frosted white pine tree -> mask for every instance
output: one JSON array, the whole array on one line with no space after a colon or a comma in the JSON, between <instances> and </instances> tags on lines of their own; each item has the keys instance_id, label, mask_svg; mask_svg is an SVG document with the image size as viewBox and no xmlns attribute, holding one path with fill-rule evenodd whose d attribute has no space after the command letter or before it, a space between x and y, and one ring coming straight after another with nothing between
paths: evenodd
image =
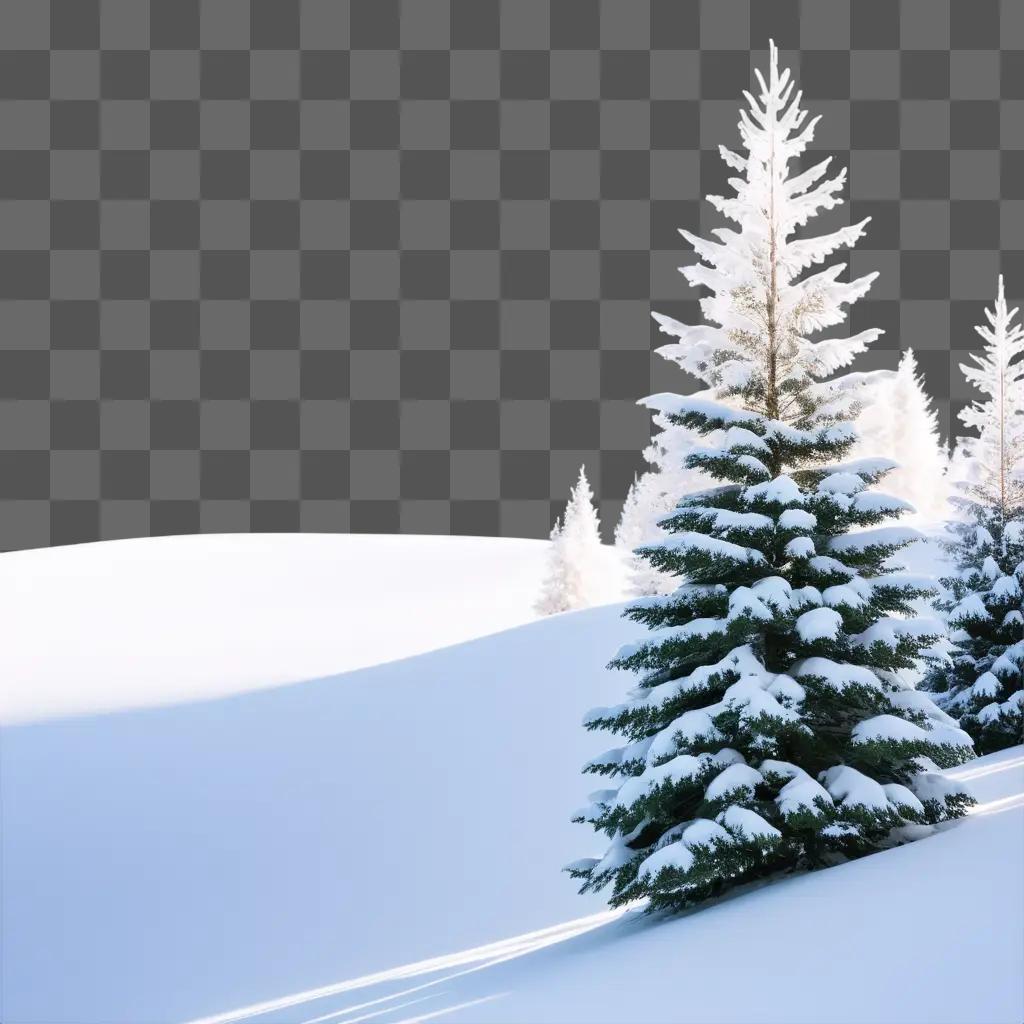
<instances>
[{"instance_id":1,"label":"frosted white pine tree","mask_svg":"<svg viewBox=\"0 0 1024 1024\"><path fill-rule=\"evenodd\" d=\"M655 469L635 479L628 492L615 533L615 543L623 559L625 570L625 592L630 596L642 596L669 592L676 586L672 579L647 564L636 552L639 547L657 539L662 532L656 523L670 513L674 503L662 484L664 479Z\"/></svg>"},{"instance_id":2,"label":"frosted white pine tree","mask_svg":"<svg viewBox=\"0 0 1024 1024\"><path fill-rule=\"evenodd\" d=\"M819 212L841 205L846 170L826 178L831 158L823 159L801 173L789 174L788 164L805 151L819 118L806 119L788 70L778 71L778 49L771 42L769 82L756 72L761 91L759 101L745 92L750 109L741 111L740 132L746 156L719 146L723 159L742 176L730 178L736 197L707 196L709 202L738 227L713 229L714 241L702 239L681 228L680 234L692 244L702 262L679 269L690 284L712 292L699 301L707 323L691 327L659 313L652 314L663 332L679 340L655 351L717 389L708 395L738 406L767 373L781 374L786 383L779 393L785 408L765 412L782 415L814 399L812 382L848 364L883 332L873 327L856 335L813 341L804 336L844 321L845 306L865 294L877 273L846 283L838 280L846 265L840 262L798 280L799 274L861 238L869 218L824 235L799 239L791 237ZM653 422L658 430L644 454L653 469L641 477L638 503L645 512L644 542L653 542L666 536L658 523L684 494L707 486L708 475L685 465L686 456L699 445L694 432L657 413ZM641 595L669 592L673 584L639 557L632 575L635 592ZM772 309L759 313L752 296L769 286L774 299ZM876 374L855 374L846 379L851 390L858 390ZM759 336L770 323L772 338L769 348L759 351Z\"/></svg>"},{"instance_id":3,"label":"frosted white pine tree","mask_svg":"<svg viewBox=\"0 0 1024 1024\"><path fill-rule=\"evenodd\" d=\"M644 540L644 532L643 511L639 495L640 481L639 477L635 475L626 496L615 531L614 537L616 546L625 551L630 552Z\"/></svg>"},{"instance_id":4,"label":"frosted white pine tree","mask_svg":"<svg viewBox=\"0 0 1024 1024\"><path fill-rule=\"evenodd\" d=\"M620 526L616 532L616 544L623 552L626 566L625 593L630 596L645 596L670 593L679 582L652 566L635 550L640 546L658 541L668 535L659 523L673 512L679 496L706 486L709 478L698 471L686 470L683 460L696 443L689 438L689 431L666 430L656 435L644 454L652 461L652 468L641 475L631 488L628 504L624 505ZM665 418L658 414L655 423Z\"/></svg>"},{"instance_id":5,"label":"frosted white pine tree","mask_svg":"<svg viewBox=\"0 0 1024 1024\"><path fill-rule=\"evenodd\" d=\"M884 492L903 499L913 505L922 521L940 521L948 518L949 485L948 481L949 459L939 433L938 417L923 382L913 350L906 349L896 372L881 379L871 390L870 400L866 402L856 424L861 438L855 450L856 455L890 457L899 465L884 480Z\"/></svg>"},{"instance_id":6,"label":"frosted white pine tree","mask_svg":"<svg viewBox=\"0 0 1024 1024\"><path fill-rule=\"evenodd\" d=\"M548 570L536 608L540 614L552 614L591 606L607 599L610 587L609 567L601 546L599 517L593 502L593 493L585 473L585 467L581 466L578 479L572 490L561 521L557 521L551 535Z\"/></svg>"},{"instance_id":7,"label":"frosted white pine tree","mask_svg":"<svg viewBox=\"0 0 1024 1024\"><path fill-rule=\"evenodd\" d=\"M652 314L663 332L679 340L656 351L717 389L717 397L735 405L761 391L778 407L763 410L773 418L789 418L805 403L814 403L822 390L814 383L848 364L884 331L872 327L851 336L810 340L807 336L844 322L847 306L867 293L877 272L846 282L839 280L847 264L840 261L801 276L842 248L854 245L862 236L870 217L819 236L793 237L818 213L841 205L846 169L828 178L831 156L791 174L789 165L806 151L819 118L807 119L788 69L779 71L777 47L771 42L768 81L757 71L759 97L744 92L749 107L741 110L739 128L744 154L719 146L723 160L738 174L728 180L736 196L707 196L709 203L736 226L712 229L713 241L679 230L700 258L700 262L679 269L690 284L711 292L699 301L706 323L690 326L658 313ZM864 383L865 375L852 373L844 381L854 391ZM763 295L770 297L767 306L758 299Z\"/></svg>"},{"instance_id":8,"label":"frosted white pine tree","mask_svg":"<svg viewBox=\"0 0 1024 1024\"><path fill-rule=\"evenodd\" d=\"M985 309L987 323L974 328L986 343L982 352L969 355L973 364L959 364L963 374L985 397L960 410L959 417L964 424L978 431L978 436L958 437L956 465L966 478L962 482L985 504L998 507L1007 512L1024 508L1024 360L1024 326L1015 322L1018 308L1009 309L1005 299L1003 278L1000 274L994 310Z\"/></svg>"},{"instance_id":9,"label":"frosted white pine tree","mask_svg":"<svg viewBox=\"0 0 1024 1024\"><path fill-rule=\"evenodd\" d=\"M548 567L547 574L543 582L540 595L535 605L535 609L539 614L546 615L555 614L569 609L568 597L561 541L562 528L561 519L557 518L549 535L550 546L548 554Z\"/></svg>"},{"instance_id":10,"label":"frosted white pine tree","mask_svg":"<svg viewBox=\"0 0 1024 1024\"><path fill-rule=\"evenodd\" d=\"M685 466L685 458L699 441L693 432L673 424L663 414L656 412L653 419L657 432L642 454L652 468L640 476L631 490L632 496L629 504L624 506L621 527L616 533L616 543L633 551L640 545L656 541L667 535L658 523L671 513L680 495L708 485L709 477L701 471ZM677 585L672 578L656 569L635 553L627 558L627 588L634 596L641 596L668 593Z\"/></svg>"}]
</instances>

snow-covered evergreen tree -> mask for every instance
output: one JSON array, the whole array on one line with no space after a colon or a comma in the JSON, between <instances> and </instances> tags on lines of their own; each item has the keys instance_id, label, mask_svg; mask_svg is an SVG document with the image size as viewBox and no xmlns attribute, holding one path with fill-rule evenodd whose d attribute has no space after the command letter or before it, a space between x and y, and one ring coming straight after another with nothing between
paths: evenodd
<instances>
[{"instance_id":1,"label":"snow-covered evergreen tree","mask_svg":"<svg viewBox=\"0 0 1024 1024\"><path fill-rule=\"evenodd\" d=\"M593 493L585 473L585 468L581 465L579 477L571 492L563 517L552 529L548 573L535 609L541 614L550 614L592 606L608 599L610 585L607 562L602 551L598 513L593 501Z\"/></svg>"},{"instance_id":2,"label":"snow-covered evergreen tree","mask_svg":"<svg viewBox=\"0 0 1024 1024\"><path fill-rule=\"evenodd\" d=\"M950 547L956 561L957 573L941 581L950 595L938 605L947 614L953 645L949 664L934 665L922 680L922 688L936 692L936 699L949 714L959 716L961 726L971 735L980 753L987 753L1024 742L1024 584L1024 517L1007 521L996 506L974 505L970 512L976 520L951 524L958 538Z\"/></svg>"},{"instance_id":3,"label":"snow-covered evergreen tree","mask_svg":"<svg viewBox=\"0 0 1024 1024\"><path fill-rule=\"evenodd\" d=\"M845 283L840 278L847 265L841 261L801 277L802 273L825 261L838 250L856 244L870 218L819 236L794 237L818 213L841 205L846 169L826 178L832 158L825 158L799 173L789 174L789 164L805 152L819 118L807 120L787 69L779 72L777 48L771 43L769 81L756 72L761 91L758 99L745 92L749 109L741 109L739 128L745 156L719 146L724 161L738 173L728 181L736 194L730 197L708 195L708 202L736 226L713 229L711 241L680 229L701 260L680 270L690 284L711 292L699 300L705 323L690 327L662 314L652 313L662 331L679 339L657 352L716 389L719 397L739 408L762 389L778 407L765 410L771 418L796 416L803 403L815 403L815 382L846 366L884 331L871 327L851 336L811 340L806 336L845 321L847 305L864 296L877 276L875 272ZM866 375L848 375L849 387L862 386Z\"/></svg>"},{"instance_id":4,"label":"snow-covered evergreen tree","mask_svg":"<svg viewBox=\"0 0 1024 1024\"><path fill-rule=\"evenodd\" d=\"M805 148L810 130L772 44L769 78L740 120L746 156L722 153L743 176L731 180L738 196L714 202L741 230L718 230L719 244L689 237L705 263L687 275L714 293L701 301L709 326L666 325L686 343L677 360L715 389L711 397L653 396L646 403L705 441L685 458L687 467L709 473L720 485L684 497L665 524L670 536L641 550L655 568L686 580L671 594L637 601L624 614L652 630L646 639L619 650L611 666L640 675L627 703L590 712L586 727L615 731L627 741L585 766L612 781L578 815L612 840L603 857L578 861L567 868L589 891L611 885L613 905L647 896L649 908L682 907L746 882L870 852L896 840L905 826L929 824L964 813L971 797L935 770L971 757L970 739L926 697L903 683L898 673L924 655L943 633L941 623L913 618L911 602L928 592L928 582L890 572L885 562L917 533L880 525L908 506L869 489L894 463L885 459L843 460L857 440L848 418L856 413L857 378L826 379L880 332L810 343L805 335L840 322L874 276L843 284L840 264L801 278L798 274L859 237L863 223L817 239L790 239L815 211L834 205L843 175L817 185L828 161L789 178L786 165Z\"/></svg>"},{"instance_id":5,"label":"snow-covered evergreen tree","mask_svg":"<svg viewBox=\"0 0 1024 1024\"><path fill-rule=\"evenodd\" d=\"M1017 308L1009 309L1005 299L1003 279L1000 275L994 310L985 309L987 325L977 325L976 330L986 343L982 352L969 355L973 364L959 364L963 374L985 397L960 410L959 417L964 424L978 431L978 436L958 437L958 466L966 471L965 485L970 494L982 504L1009 512L1024 507L1024 326L1015 322Z\"/></svg>"},{"instance_id":6,"label":"snow-covered evergreen tree","mask_svg":"<svg viewBox=\"0 0 1024 1024\"><path fill-rule=\"evenodd\" d=\"M611 884L613 905L647 895L651 908L685 906L747 881L871 852L893 842L893 832L909 824L929 824L962 814L970 799L935 771L971 757L970 739L924 695L900 681L899 670L911 668L943 634L940 622L913 618L912 602L929 591L926 582L887 572L884 562L917 534L899 527L877 528L904 505L868 489L893 464L884 459L840 461L856 439L853 430L811 410L789 423L701 400L666 396L662 405L686 425L706 433L725 429L723 444L689 456L692 463L714 470L723 486L684 498L669 524L670 537L645 551L654 566L688 579L674 594L637 601L625 614L653 630L647 639L619 650L611 666L638 673L638 686L626 704L591 711L586 726L623 734L627 744L593 760L585 770L611 777L615 786L592 793L590 806L577 815L612 839L605 856L569 866L586 891Z\"/></svg>"},{"instance_id":7,"label":"snow-covered evergreen tree","mask_svg":"<svg viewBox=\"0 0 1024 1024\"><path fill-rule=\"evenodd\" d=\"M941 521L949 516L948 455L940 437L937 413L927 393L912 349L906 349L894 375L879 378L856 421L860 437L855 454L864 456L879 455L894 459L899 466L885 477L884 486L886 491L909 502L924 521Z\"/></svg>"},{"instance_id":8,"label":"snow-covered evergreen tree","mask_svg":"<svg viewBox=\"0 0 1024 1024\"><path fill-rule=\"evenodd\" d=\"M954 575L942 580L950 596L939 604L953 629L950 663L933 667L923 679L922 688L935 692L943 708L958 716L983 753L1022 742L1022 709L1024 674L1024 396L1024 328L1014 322L1017 310L1007 308L1001 276L994 310L985 310L989 325L976 328L986 343L982 354L972 354L973 365L960 365L965 375L986 397L961 411L962 422L978 430L978 436L958 439L956 466L962 473L964 495L953 499L963 518L950 526L956 538L948 547L957 569Z\"/></svg>"},{"instance_id":9,"label":"snow-covered evergreen tree","mask_svg":"<svg viewBox=\"0 0 1024 1024\"><path fill-rule=\"evenodd\" d=\"M803 153L813 136L818 117L807 123L797 95L790 104L792 85L788 70L777 73L777 49L771 43L771 96L766 91L761 104L745 93L751 109L742 111L740 129L747 156L719 147L723 160L743 177L730 178L736 197L707 196L709 203L737 225L712 231L717 241L704 240L681 228L679 233L692 245L702 262L679 269L689 283L711 292L699 301L706 323L691 327L659 313L652 314L662 331L678 340L655 351L693 375L721 388L717 394L729 404L742 405L743 394L769 369L763 357L737 361L736 354L752 355L758 347L757 335L764 323L753 323L744 308L772 274L775 362L793 372L793 378L781 400L787 409L796 405L808 377L819 377L846 365L883 331L871 328L851 337L812 342L802 335L843 322L845 305L866 292L877 274L869 274L849 284L837 281L846 265L840 262L799 282L796 275L860 238L869 219L824 235L797 240L790 238L817 213L840 205L846 170L826 179L831 159L824 159L800 174L788 175L784 168ZM707 475L686 465L686 455L699 442L694 433L655 413L656 432L644 454L652 469L641 477L637 503L643 541L652 542L665 536L658 523L682 494L708 485ZM631 574L635 591L641 595L666 593L673 585L659 572L637 559ZM770 205L771 221L762 214Z\"/></svg>"},{"instance_id":10,"label":"snow-covered evergreen tree","mask_svg":"<svg viewBox=\"0 0 1024 1024\"><path fill-rule=\"evenodd\" d=\"M561 542L562 527L561 518L557 518L549 535L550 545L547 558L548 562L547 574L542 584L540 595L534 607L537 613L543 615L557 614L570 608L566 569L564 563Z\"/></svg>"},{"instance_id":11,"label":"snow-covered evergreen tree","mask_svg":"<svg viewBox=\"0 0 1024 1024\"><path fill-rule=\"evenodd\" d=\"M634 474L634 479L627 492L615 531L614 538L616 546L626 550L631 551L642 542L642 527L638 492L639 486L639 477Z\"/></svg>"},{"instance_id":12,"label":"snow-covered evergreen tree","mask_svg":"<svg viewBox=\"0 0 1024 1024\"><path fill-rule=\"evenodd\" d=\"M654 469L635 479L627 494L615 533L615 543L622 553L625 562L627 591L632 596L644 596L670 592L675 586L672 578L652 567L636 553L638 548L663 536L664 532L658 524L674 507L675 497L665 489L666 475Z\"/></svg>"}]
</instances>

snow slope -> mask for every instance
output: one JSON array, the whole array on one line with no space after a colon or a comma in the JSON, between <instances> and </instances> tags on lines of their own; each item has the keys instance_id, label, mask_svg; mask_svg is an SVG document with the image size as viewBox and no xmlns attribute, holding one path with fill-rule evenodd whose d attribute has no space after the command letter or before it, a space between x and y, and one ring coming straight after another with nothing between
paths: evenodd
<instances>
[{"instance_id":1,"label":"snow slope","mask_svg":"<svg viewBox=\"0 0 1024 1024\"><path fill-rule=\"evenodd\" d=\"M450 538L264 537L135 541L6 556L5 632L0 677L8 722L0 734L0 1020L121 1024L169 1021L366 971L565 920L581 906L559 867L576 853L581 836L567 818L581 796L578 766L603 746L579 727L582 701L611 701L621 686L602 667L626 628L614 608L549 618L521 628L539 587L546 542ZM277 688L265 684L333 667L346 673Z\"/></svg>"},{"instance_id":2,"label":"snow slope","mask_svg":"<svg viewBox=\"0 0 1024 1024\"><path fill-rule=\"evenodd\" d=\"M372 1018L387 1024L434 1020L465 1024L519 1024L528 1020L556 1024L618 1024L622 1022L716 1024L1015 1024L1023 1015L1024 889L1020 868L1024 854L1024 746L973 762L951 774L969 780L981 802L969 820L922 841L827 871L786 880L679 918L646 918L638 911L595 912L549 928L416 963L204 1017L193 1024L230 1024L235 1021L351 1024Z\"/></svg>"},{"instance_id":3,"label":"snow slope","mask_svg":"<svg viewBox=\"0 0 1024 1024\"><path fill-rule=\"evenodd\" d=\"M140 620L116 630L95 613L89 650L42 654L68 673L32 696L39 675L0 675L16 708L0 735L0 1019L6 1024L149 1024L202 1020L259 1024L352 1024L356 1021L759 1021L1018 1021L1022 1018L1024 749L967 765L985 812L918 844L744 895L702 913L663 923L604 909L600 896L578 897L560 865L593 851L596 837L567 819L598 781L579 777L579 765L609 744L578 727L586 708L620 699L627 679L602 667L618 645L638 636L612 606L514 626L534 595L511 591L500 598L513 627L484 637L488 604L507 581L495 575L509 541L479 541L465 573L446 572L445 539L396 538L389 557L407 566L439 554L412 601L369 607L379 560L358 557L354 545L385 539L351 538L351 571L316 579L353 621L293 614L296 587L266 585L250 603L276 642L246 630L239 604L250 597L222 574L247 559L208 551L189 557L184 539L172 559L146 550L164 540L45 552L49 572L22 571L26 608L60 583L65 610L45 624L63 634L72 590L101 578L104 547L115 555L110 581L132 560L147 565L130 597L147 603L157 594L197 595L210 616L228 586L238 602L226 611L233 642L215 646L220 630L195 612L171 639L193 655L167 666L168 635L155 642ZM382 662L291 685L266 687L259 658L287 679L298 675L309 647L343 669L378 654ZM258 538L270 565L318 567L328 554L297 558L292 537ZM160 683L158 702L113 712L95 709L138 704L125 665ZM60 574L60 553L92 560L92 569ZM9 635L27 663L27 611ZM229 684L192 661L212 650ZM103 597L110 615L131 604L111 586ZM120 689L106 686L105 660L120 669ZM473 609L468 625L446 621L459 608ZM313 626L336 632L328 643Z\"/></svg>"},{"instance_id":4,"label":"snow slope","mask_svg":"<svg viewBox=\"0 0 1024 1024\"><path fill-rule=\"evenodd\" d=\"M1024 747L971 763L952 775L970 778L981 803L969 821L922 841L827 871L784 881L678 920L650 921L635 912L527 956L421 990L425 1008L451 1007L442 1019L476 1024L529 1021L592 1024L632 1021L654 1022L818 1024L825 1022L954 1024L1016 1022L1024 1017ZM402 991L392 986L388 1000L402 1002ZM267 1014L264 1019L303 1020L309 1018ZM334 1006L323 999L322 1011Z\"/></svg>"},{"instance_id":5,"label":"snow slope","mask_svg":"<svg viewBox=\"0 0 1024 1024\"><path fill-rule=\"evenodd\" d=\"M5 625L5 643L0 646L0 679L18 682L0 689L0 722L216 696L360 668L440 648L534 620L533 608L544 572L548 542L515 539L299 534L295 535L210 535L122 541L3 554L0 619Z\"/></svg>"}]
</instances>

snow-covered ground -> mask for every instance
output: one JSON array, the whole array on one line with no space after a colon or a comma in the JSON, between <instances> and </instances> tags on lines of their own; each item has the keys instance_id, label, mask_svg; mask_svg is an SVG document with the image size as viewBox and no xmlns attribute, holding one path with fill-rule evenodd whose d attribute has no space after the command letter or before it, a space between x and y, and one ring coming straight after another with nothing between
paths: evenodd
<instances>
[{"instance_id":1,"label":"snow-covered ground","mask_svg":"<svg viewBox=\"0 0 1024 1024\"><path fill-rule=\"evenodd\" d=\"M1020 964L1024 961L1024 748L965 766L983 806L968 821L912 846L749 893L688 917L664 922L605 910L600 896L579 897L560 866L594 851L595 836L567 819L591 787L578 766L609 743L578 726L588 707L618 700L629 680L602 667L618 645L638 635L613 606L535 621L530 608L543 568L544 543L452 538L280 537L138 541L3 556L7 631L0 678L7 724L0 735L0 1018L7 1024L149 1024L203 1020L271 1024L524 1021L1011 1022L1024 1017Z\"/></svg>"},{"instance_id":2,"label":"snow-covered ground","mask_svg":"<svg viewBox=\"0 0 1024 1024\"><path fill-rule=\"evenodd\" d=\"M533 620L548 543L507 538L306 535L211 535L123 541L4 554L0 608L6 641L0 646L0 679L17 683L0 687L0 723L49 715L142 706L216 696L352 670L434 650Z\"/></svg>"},{"instance_id":3,"label":"snow-covered ground","mask_svg":"<svg viewBox=\"0 0 1024 1024\"><path fill-rule=\"evenodd\" d=\"M1020 867L1024 856L1024 747L1017 747L949 773L969 781L981 801L969 821L915 844L823 872L787 880L678 919L648 919L638 911L599 912L490 944L395 968L203 1018L200 1024L228 1024L235 1021L349 1024L372 1018L390 1024L436 1019L467 1024L518 1024L527 1020L557 1024L618 1024L622 1022L716 1024L965 1024L1009 1024L1023 1019L1024 889Z\"/></svg>"}]
</instances>

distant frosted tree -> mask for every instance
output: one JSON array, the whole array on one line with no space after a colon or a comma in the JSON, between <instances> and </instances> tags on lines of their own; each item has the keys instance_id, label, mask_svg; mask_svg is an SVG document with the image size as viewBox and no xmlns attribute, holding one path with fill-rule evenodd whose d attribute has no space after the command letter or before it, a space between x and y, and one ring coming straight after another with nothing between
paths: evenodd
<instances>
[{"instance_id":1,"label":"distant frosted tree","mask_svg":"<svg viewBox=\"0 0 1024 1024\"><path fill-rule=\"evenodd\" d=\"M585 473L585 467L581 466L578 479L572 490L562 519L556 523L551 535L548 571L536 609L541 614L550 614L592 606L607 599L610 587L609 567L601 545L599 516L593 501L593 493Z\"/></svg>"},{"instance_id":2,"label":"distant frosted tree","mask_svg":"<svg viewBox=\"0 0 1024 1024\"><path fill-rule=\"evenodd\" d=\"M636 553L638 548L657 539L661 532L658 521L669 513L672 504L670 495L664 490L662 476L656 471L649 471L634 480L627 495L615 533L615 542L623 557L626 569L625 591L631 596L650 595L669 592L677 584L674 580L650 566Z\"/></svg>"},{"instance_id":3,"label":"distant frosted tree","mask_svg":"<svg viewBox=\"0 0 1024 1024\"><path fill-rule=\"evenodd\" d=\"M855 454L866 456L883 456L893 459L899 465L884 479L885 492L911 503L922 519L941 520L949 517L949 458L940 437L937 413L925 388L913 350L906 349L895 373L879 379L857 420L858 432L862 435Z\"/></svg>"},{"instance_id":4,"label":"distant frosted tree","mask_svg":"<svg viewBox=\"0 0 1024 1024\"><path fill-rule=\"evenodd\" d=\"M642 508L639 495L640 479L636 474L626 496L615 531L614 539L617 547L630 552L643 541L643 525Z\"/></svg>"},{"instance_id":5,"label":"distant frosted tree","mask_svg":"<svg viewBox=\"0 0 1024 1024\"><path fill-rule=\"evenodd\" d=\"M952 500L962 511L962 520L952 525L955 539L947 546L955 562L956 573L942 580L949 596L938 606L947 614L953 643L949 661L928 671L921 688L935 692L943 708L956 715L983 754L1020 743L1024 713L1024 361L1024 328L1014 322L1018 309L1008 309L1000 276L994 310L985 310L987 324L976 328L986 344L982 352L970 355L974 365L960 364L963 372L985 397L960 412L961 421L978 431L978 436L959 438L954 466L964 494Z\"/></svg>"},{"instance_id":6,"label":"distant frosted tree","mask_svg":"<svg viewBox=\"0 0 1024 1024\"><path fill-rule=\"evenodd\" d=\"M627 495L615 534L616 545L623 551L627 567L627 589L634 597L669 593L678 585L678 581L653 566L635 552L640 546L660 540L668 534L658 523L672 512L680 495L706 485L709 478L699 470L688 469L685 465L685 457L695 444L691 431L675 427L661 414L657 412L653 421L659 430L643 453L652 468L636 478Z\"/></svg>"},{"instance_id":7,"label":"distant frosted tree","mask_svg":"<svg viewBox=\"0 0 1024 1024\"><path fill-rule=\"evenodd\" d=\"M941 581L949 596L938 604L947 617L953 643L949 662L931 667L920 684L922 689L932 691L943 710L960 718L961 727L971 735L979 752L987 753L1021 743L1024 723L1024 519L1006 520L996 506L974 506L974 519L951 524L957 539L948 546L957 564L955 573Z\"/></svg>"},{"instance_id":8,"label":"distant frosted tree","mask_svg":"<svg viewBox=\"0 0 1024 1024\"><path fill-rule=\"evenodd\" d=\"M550 545L548 556L548 571L543 583L540 595L535 605L535 610L542 615L554 614L570 609L565 568L563 563L561 539L562 531L561 519L557 518L549 535Z\"/></svg>"},{"instance_id":9,"label":"distant frosted tree","mask_svg":"<svg viewBox=\"0 0 1024 1024\"><path fill-rule=\"evenodd\" d=\"M959 417L964 424L978 431L978 436L958 437L956 465L965 476L964 483L971 494L984 504L1010 511L1024 506L1024 358L1024 326L1014 322L1018 308L1009 309L1005 299L1003 277L999 276L994 310L985 309L987 323L974 328L986 343L981 353L970 353L971 364L959 364L964 375L985 397L960 410Z\"/></svg>"}]
</instances>

